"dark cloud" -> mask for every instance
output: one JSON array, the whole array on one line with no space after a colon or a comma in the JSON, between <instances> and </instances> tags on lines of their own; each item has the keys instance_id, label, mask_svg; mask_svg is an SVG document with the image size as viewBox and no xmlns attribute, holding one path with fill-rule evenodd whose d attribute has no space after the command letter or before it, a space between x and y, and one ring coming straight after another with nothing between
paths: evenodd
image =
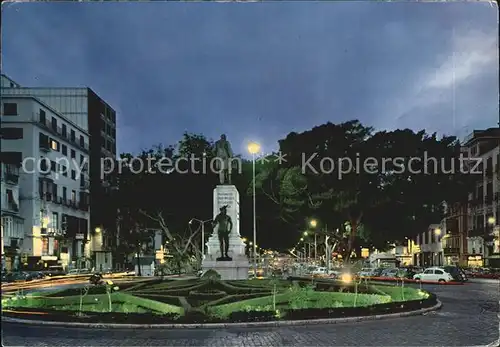
<instances>
[{"instance_id":1,"label":"dark cloud","mask_svg":"<svg viewBox=\"0 0 500 347\"><path fill-rule=\"evenodd\" d=\"M35 3L9 4L3 10L3 55L4 71L22 84L35 86L50 85L61 86L88 85L119 111L119 150L132 151L160 142L168 144L177 141L184 130L199 132L216 139L221 132L227 133L237 149L242 151L246 140L257 139L267 148L275 148L277 139L292 131L299 131L327 121L336 122L354 118L379 128L410 127L463 135L474 128L494 126L498 118L498 62L497 9L486 3L394 3L338 2L233 3Z\"/></svg>"}]
</instances>

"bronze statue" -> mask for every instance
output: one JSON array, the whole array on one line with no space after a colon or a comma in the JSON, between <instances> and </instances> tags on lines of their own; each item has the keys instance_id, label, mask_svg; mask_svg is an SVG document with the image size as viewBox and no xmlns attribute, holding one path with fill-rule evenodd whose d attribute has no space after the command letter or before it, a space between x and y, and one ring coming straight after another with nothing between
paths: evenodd
<instances>
[{"instance_id":1,"label":"bronze statue","mask_svg":"<svg viewBox=\"0 0 500 347\"><path fill-rule=\"evenodd\" d=\"M220 140L215 142L214 154L217 159L216 162L216 169L218 170L220 183L221 185L226 184L231 184L231 159L233 156L232 148L229 142L226 138L226 134L222 134Z\"/></svg>"},{"instance_id":2,"label":"bronze statue","mask_svg":"<svg viewBox=\"0 0 500 347\"><path fill-rule=\"evenodd\" d=\"M216 260L233 260L228 256L229 246L229 236L233 228L233 224L231 218L227 213L227 205L220 208L220 213L216 217L213 222L213 227L218 226L218 233L220 248L221 257Z\"/></svg>"}]
</instances>

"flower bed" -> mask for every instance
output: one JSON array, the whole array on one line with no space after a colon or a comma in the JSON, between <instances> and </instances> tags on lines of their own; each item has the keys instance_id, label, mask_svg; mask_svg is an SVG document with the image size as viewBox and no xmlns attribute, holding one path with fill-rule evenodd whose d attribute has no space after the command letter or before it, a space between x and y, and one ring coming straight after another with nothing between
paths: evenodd
<instances>
[{"instance_id":1,"label":"flower bed","mask_svg":"<svg viewBox=\"0 0 500 347\"><path fill-rule=\"evenodd\" d=\"M18 317L28 315L30 319L39 319L57 321L150 324L170 323L249 322L287 319L292 320L307 320L319 318L331 318L373 315L415 310L425 307L430 307L436 304L435 296L420 290L403 286L373 285L363 282L351 284L325 280L316 281L297 279L289 281L280 280L222 281L211 277L206 279L169 281L148 285L144 283L130 286L125 292L111 292L112 283L102 287L88 288L84 295L70 295L78 292L83 293L82 289L69 289L51 293L38 293L36 297L20 297L14 300L2 302L4 315Z\"/></svg>"}]
</instances>

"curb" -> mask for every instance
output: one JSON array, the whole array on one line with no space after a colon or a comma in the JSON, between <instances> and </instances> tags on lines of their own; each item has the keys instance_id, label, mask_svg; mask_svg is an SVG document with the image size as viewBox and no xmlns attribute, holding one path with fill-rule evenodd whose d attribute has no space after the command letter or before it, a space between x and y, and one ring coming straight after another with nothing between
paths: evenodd
<instances>
[{"instance_id":1,"label":"curb","mask_svg":"<svg viewBox=\"0 0 500 347\"><path fill-rule=\"evenodd\" d=\"M405 312L380 315L339 318L334 318L307 320L297 320L262 322L230 323L216 323L194 324L155 324L151 325L143 324L90 323L70 322L58 322L31 320L7 317L2 317L2 322L54 327L84 328L101 329L173 329L178 328L191 329L235 328L268 327L320 325L321 324L336 324L377 320L422 315L429 312L439 310L443 305L438 299L437 304L431 307Z\"/></svg>"}]
</instances>

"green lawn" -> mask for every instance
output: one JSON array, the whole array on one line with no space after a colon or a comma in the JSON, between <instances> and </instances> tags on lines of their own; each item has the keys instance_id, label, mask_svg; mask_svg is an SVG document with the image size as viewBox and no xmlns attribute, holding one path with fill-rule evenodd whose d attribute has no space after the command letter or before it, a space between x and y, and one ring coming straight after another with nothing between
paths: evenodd
<instances>
[{"instance_id":1,"label":"green lawn","mask_svg":"<svg viewBox=\"0 0 500 347\"><path fill-rule=\"evenodd\" d=\"M6 308L10 307L15 308L25 307L30 308L46 308L60 310L66 310L79 311L81 299L82 304L82 311L105 312L109 312L109 298L107 294L98 294L94 295L88 295L82 298L78 296L53 297L41 296L33 296L29 295L24 298L13 298L2 302L2 306ZM123 293L116 292L111 294L111 301L112 311L117 312L138 312L142 313L149 312L160 314L171 313L177 313L182 315L184 312L183 308L153 300L138 297Z\"/></svg>"}]
</instances>

